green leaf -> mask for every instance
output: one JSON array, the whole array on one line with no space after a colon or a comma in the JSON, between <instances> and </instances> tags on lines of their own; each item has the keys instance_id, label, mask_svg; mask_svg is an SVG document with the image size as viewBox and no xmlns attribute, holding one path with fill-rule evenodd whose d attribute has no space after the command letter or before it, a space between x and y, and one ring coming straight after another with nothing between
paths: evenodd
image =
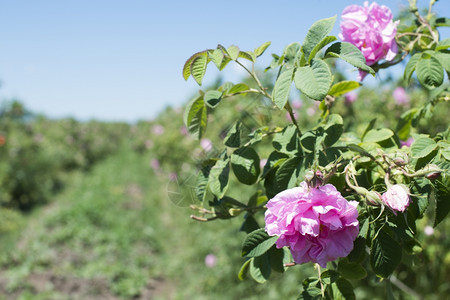
<instances>
[{"instance_id":1,"label":"green leaf","mask_svg":"<svg viewBox=\"0 0 450 300\"><path fill-rule=\"evenodd\" d=\"M186 81L191 74L191 66L194 60L199 57L206 57L207 55L207 51L202 51L192 55L185 63L183 69L183 77Z\"/></svg>"},{"instance_id":2,"label":"green leaf","mask_svg":"<svg viewBox=\"0 0 450 300\"><path fill-rule=\"evenodd\" d=\"M438 180L435 181L434 188L436 204L436 212L435 216L434 227L435 227L442 221L443 221L450 211L450 177L446 176L447 177L443 177L442 181Z\"/></svg>"},{"instance_id":3,"label":"green leaf","mask_svg":"<svg viewBox=\"0 0 450 300\"><path fill-rule=\"evenodd\" d=\"M238 93L244 91L249 90L249 86L248 85L243 83L238 83L240 84L233 85L227 92L228 95L230 95Z\"/></svg>"},{"instance_id":4,"label":"green leaf","mask_svg":"<svg viewBox=\"0 0 450 300\"><path fill-rule=\"evenodd\" d=\"M347 258L343 258L339 260L337 271L345 278L351 280L359 280L364 278L367 277L367 273L365 269L358 263L350 263Z\"/></svg>"},{"instance_id":5,"label":"green leaf","mask_svg":"<svg viewBox=\"0 0 450 300\"><path fill-rule=\"evenodd\" d=\"M341 277L336 281L337 282L332 284L333 290L333 299L336 300L355 300L356 298L352 284L347 280Z\"/></svg>"},{"instance_id":6,"label":"green leaf","mask_svg":"<svg viewBox=\"0 0 450 300\"><path fill-rule=\"evenodd\" d=\"M254 257L251 261L250 268L250 273L252 277L256 282L260 283L264 283L269 277L271 273L271 269L268 255L264 253L264 255L258 257Z\"/></svg>"},{"instance_id":7,"label":"green leaf","mask_svg":"<svg viewBox=\"0 0 450 300\"><path fill-rule=\"evenodd\" d=\"M266 42L254 50L254 52L256 56L257 57L261 56L265 51L271 44L271 42L269 41L267 42Z\"/></svg>"},{"instance_id":8,"label":"green leaf","mask_svg":"<svg viewBox=\"0 0 450 300\"><path fill-rule=\"evenodd\" d=\"M384 230L380 230L377 236L373 241L370 256L370 261L372 268L377 276L383 278L387 278L394 271L401 261L402 253L402 247L388 234Z\"/></svg>"},{"instance_id":9,"label":"green leaf","mask_svg":"<svg viewBox=\"0 0 450 300\"><path fill-rule=\"evenodd\" d=\"M203 84L202 83L203 78L205 74L208 62L209 62L209 58L206 51L202 53L201 51L202 55L196 56L193 60L190 66L190 71L192 76L199 85Z\"/></svg>"},{"instance_id":10,"label":"green leaf","mask_svg":"<svg viewBox=\"0 0 450 300\"><path fill-rule=\"evenodd\" d=\"M240 128L241 124L240 122L236 122L228 132L227 135L224 140L224 144L229 147L236 148L238 148L240 145Z\"/></svg>"},{"instance_id":11,"label":"green leaf","mask_svg":"<svg viewBox=\"0 0 450 300\"><path fill-rule=\"evenodd\" d=\"M444 75L443 68L438 59L433 56L428 57L423 55L422 56L417 63L416 69L417 77L420 83L426 88L430 90L439 86L443 83Z\"/></svg>"},{"instance_id":12,"label":"green leaf","mask_svg":"<svg viewBox=\"0 0 450 300\"><path fill-rule=\"evenodd\" d=\"M275 243L278 238L277 236L270 236L266 233L264 228L260 228L247 235L247 236L243 243L242 248L241 256L254 257L260 256L267 252Z\"/></svg>"},{"instance_id":13,"label":"green leaf","mask_svg":"<svg viewBox=\"0 0 450 300\"><path fill-rule=\"evenodd\" d=\"M445 50L449 48L450 46L450 38L449 38L439 41L435 49L437 51L441 50Z\"/></svg>"},{"instance_id":14,"label":"green leaf","mask_svg":"<svg viewBox=\"0 0 450 300\"><path fill-rule=\"evenodd\" d=\"M442 17L435 19L435 26L440 27L450 27L450 18Z\"/></svg>"},{"instance_id":15,"label":"green leaf","mask_svg":"<svg viewBox=\"0 0 450 300\"><path fill-rule=\"evenodd\" d=\"M360 87L361 85L361 83L354 81L342 81L333 85L328 93L329 95L334 96L336 97L347 93Z\"/></svg>"},{"instance_id":16,"label":"green leaf","mask_svg":"<svg viewBox=\"0 0 450 300\"><path fill-rule=\"evenodd\" d=\"M280 110L283 109L289 98L293 77L294 67L284 66L280 75L276 81L273 92L273 100L276 105Z\"/></svg>"},{"instance_id":17,"label":"green leaf","mask_svg":"<svg viewBox=\"0 0 450 300\"><path fill-rule=\"evenodd\" d=\"M367 218L364 222L360 229L360 231L358 235L358 237L363 237L361 238L367 239L367 237L369 229L369 218Z\"/></svg>"},{"instance_id":18,"label":"green leaf","mask_svg":"<svg viewBox=\"0 0 450 300\"><path fill-rule=\"evenodd\" d=\"M272 141L273 146L277 151L289 154L298 154L301 150L299 140L298 130L295 125L291 124L284 128L282 132L276 133Z\"/></svg>"},{"instance_id":19,"label":"green leaf","mask_svg":"<svg viewBox=\"0 0 450 300\"><path fill-rule=\"evenodd\" d=\"M203 96L199 96L188 103L185 110L184 117L184 122L189 132L194 136L199 139L201 138L206 130L207 122L207 108L203 99Z\"/></svg>"},{"instance_id":20,"label":"green leaf","mask_svg":"<svg viewBox=\"0 0 450 300\"><path fill-rule=\"evenodd\" d=\"M275 271L282 273L285 271L286 267L284 267L284 264L289 262L289 258L290 258L288 249L284 247L279 249L274 246L272 246L269 250L268 252L270 264L272 269Z\"/></svg>"},{"instance_id":21,"label":"green leaf","mask_svg":"<svg viewBox=\"0 0 450 300\"><path fill-rule=\"evenodd\" d=\"M240 51L238 57L246 59L252 62L255 62L256 61L256 57L254 53L251 51Z\"/></svg>"},{"instance_id":22,"label":"green leaf","mask_svg":"<svg viewBox=\"0 0 450 300\"><path fill-rule=\"evenodd\" d=\"M421 158L425 157L431 153L437 146L437 145L433 139L426 137L423 137L416 139L411 146L411 152L414 158Z\"/></svg>"},{"instance_id":23,"label":"green leaf","mask_svg":"<svg viewBox=\"0 0 450 300\"><path fill-rule=\"evenodd\" d=\"M240 51L238 47L234 45L230 46L227 50L227 52L232 60L237 60L239 56Z\"/></svg>"},{"instance_id":24,"label":"green leaf","mask_svg":"<svg viewBox=\"0 0 450 300\"><path fill-rule=\"evenodd\" d=\"M345 61L362 70L363 71L373 74L376 72L370 67L366 65L366 61L364 56L357 47L349 43L345 42L337 42L329 47L326 51L325 57L335 57L340 58Z\"/></svg>"},{"instance_id":25,"label":"green leaf","mask_svg":"<svg viewBox=\"0 0 450 300\"><path fill-rule=\"evenodd\" d=\"M329 18L320 20L315 22L310 28L304 40L302 49L304 54L307 61L312 61L309 59L310 55L315 47L320 44L322 40L326 38L326 37L332 30L334 26L336 20L336 16Z\"/></svg>"},{"instance_id":26,"label":"green leaf","mask_svg":"<svg viewBox=\"0 0 450 300\"><path fill-rule=\"evenodd\" d=\"M362 141L363 140L367 133L374 128L377 118L375 118L371 120L365 129L361 137Z\"/></svg>"},{"instance_id":27,"label":"green leaf","mask_svg":"<svg viewBox=\"0 0 450 300\"><path fill-rule=\"evenodd\" d=\"M295 74L294 80L296 88L298 89L308 97L312 99L320 101L324 99L328 92L330 88L332 81L331 71L326 63L319 59L313 59L311 65L298 68Z\"/></svg>"},{"instance_id":28,"label":"green leaf","mask_svg":"<svg viewBox=\"0 0 450 300\"><path fill-rule=\"evenodd\" d=\"M402 114L398 122L396 129L398 137L402 140L407 140L410 135L410 131L412 126L412 121L418 110L415 108L409 110Z\"/></svg>"},{"instance_id":29,"label":"green leaf","mask_svg":"<svg viewBox=\"0 0 450 300\"><path fill-rule=\"evenodd\" d=\"M450 53L439 52L435 52L433 55L433 57L435 57L447 72L450 72Z\"/></svg>"},{"instance_id":30,"label":"green leaf","mask_svg":"<svg viewBox=\"0 0 450 300\"><path fill-rule=\"evenodd\" d=\"M337 271L329 269L322 273L320 277L323 284L328 285L333 283L336 282L340 275Z\"/></svg>"},{"instance_id":31,"label":"green leaf","mask_svg":"<svg viewBox=\"0 0 450 300\"><path fill-rule=\"evenodd\" d=\"M224 54L222 50L220 49L216 49L208 52L209 56L211 60L216 66L219 70L221 70L221 66L223 62L224 58Z\"/></svg>"},{"instance_id":32,"label":"green leaf","mask_svg":"<svg viewBox=\"0 0 450 300\"><path fill-rule=\"evenodd\" d=\"M219 91L213 90L209 91L207 91L204 96L204 101L209 107L214 108L218 105L222 98L223 93Z\"/></svg>"},{"instance_id":33,"label":"green leaf","mask_svg":"<svg viewBox=\"0 0 450 300\"><path fill-rule=\"evenodd\" d=\"M372 142L374 143L383 141L388 139L392 137L394 134L390 129L384 128L380 128L382 129L373 129L367 132L367 133L364 137L363 141L364 143L368 143Z\"/></svg>"},{"instance_id":34,"label":"green leaf","mask_svg":"<svg viewBox=\"0 0 450 300\"><path fill-rule=\"evenodd\" d=\"M266 176L269 171L278 166L289 157L289 155L281 152L275 151L273 151L268 157L266 165L264 166L263 173L261 176L263 178Z\"/></svg>"},{"instance_id":35,"label":"green leaf","mask_svg":"<svg viewBox=\"0 0 450 300\"><path fill-rule=\"evenodd\" d=\"M298 296L297 300L317 300L322 299L321 294L321 289L316 287L309 287L305 289L304 289L300 295Z\"/></svg>"},{"instance_id":36,"label":"green leaf","mask_svg":"<svg viewBox=\"0 0 450 300\"><path fill-rule=\"evenodd\" d=\"M259 229L260 227L255 219L252 214L246 213L244 218L244 222L243 222L241 227L239 231L242 231L247 233L248 234L255 230Z\"/></svg>"},{"instance_id":37,"label":"green leaf","mask_svg":"<svg viewBox=\"0 0 450 300\"><path fill-rule=\"evenodd\" d=\"M209 179L209 186L212 193L219 199L223 198L225 194L228 187L229 181L229 160L230 159L226 158L222 160L218 160L212 168L210 172Z\"/></svg>"},{"instance_id":38,"label":"green leaf","mask_svg":"<svg viewBox=\"0 0 450 300\"><path fill-rule=\"evenodd\" d=\"M290 187L289 184L296 170L299 170L301 166L302 161L302 157L296 156L290 158L283 162L283 163L277 170L275 174L275 181L276 189L280 192Z\"/></svg>"},{"instance_id":39,"label":"green leaf","mask_svg":"<svg viewBox=\"0 0 450 300\"><path fill-rule=\"evenodd\" d=\"M216 162L216 160L210 159L207 160L202 162L202 164L196 181L195 192L197 200L201 202L204 202L206 196L208 180L211 168L213 167Z\"/></svg>"},{"instance_id":40,"label":"green leaf","mask_svg":"<svg viewBox=\"0 0 450 300\"><path fill-rule=\"evenodd\" d=\"M337 114L332 114L328 116L327 124L325 126L325 136L323 142L326 147L330 147L338 141L343 131L343 120L341 116Z\"/></svg>"},{"instance_id":41,"label":"green leaf","mask_svg":"<svg viewBox=\"0 0 450 300\"><path fill-rule=\"evenodd\" d=\"M260 171L260 160L258 155L254 149L249 147L245 147L236 150L231 156L231 164L233 171L237 178L240 182L245 184L250 185L254 184L258 178Z\"/></svg>"},{"instance_id":42,"label":"green leaf","mask_svg":"<svg viewBox=\"0 0 450 300\"><path fill-rule=\"evenodd\" d=\"M324 47L332 42L336 41L338 39L334 36L326 36L314 47L309 55L307 62L310 63L313 58L315 58L316 54Z\"/></svg>"},{"instance_id":43,"label":"green leaf","mask_svg":"<svg viewBox=\"0 0 450 300\"><path fill-rule=\"evenodd\" d=\"M408 62L405 68L404 74L404 78L409 84L409 82L414 71L416 70L417 64L420 59L422 54L421 53L417 53L413 55Z\"/></svg>"},{"instance_id":44,"label":"green leaf","mask_svg":"<svg viewBox=\"0 0 450 300\"><path fill-rule=\"evenodd\" d=\"M245 279L246 278L250 268L251 260L253 259L249 259L243 264L238 274L238 277L241 281Z\"/></svg>"},{"instance_id":45,"label":"green leaf","mask_svg":"<svg viewBox=\"0 0 450 300\"><path fill-rule=\"evenodd\" d=\"M284 59L289 65L293 66L294 63L300 51L301 47L301 46L299 43L295 42L290 44L284 49L283 55Z\"/></svg>"}]
</instances>

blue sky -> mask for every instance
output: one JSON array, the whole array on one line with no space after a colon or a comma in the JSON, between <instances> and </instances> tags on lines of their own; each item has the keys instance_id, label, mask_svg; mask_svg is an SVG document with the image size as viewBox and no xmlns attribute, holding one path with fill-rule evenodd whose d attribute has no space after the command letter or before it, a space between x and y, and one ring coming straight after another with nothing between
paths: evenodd
<instances>
[{"instance_id":1,"label":"blue sky","mask_svg":"<svg viewBox=\"0 0 450 300\"><path fill-rule=\"evenodd\" d=\"M179 106L187 101L200 87L190 78L186 83L181 75L181 69L186 59L195 52L221 44L227 47L233 44L244 50L251 50L267 41L273 42L259 64L263 69L270 60L270 53L280 53L287 44L295 41L302 42L309 26L317 20L340 14L344 7L351 4L361 4L365 1L286 0L234 1L145 1L141 0L117 1L110 0L48 1L14 1L0 0L0 100L17 98L33 111L57 118L70 116L84 120L93 118L108 121L133 121L153 118L168 105ZM400 5L407 6L407 0L376 1L389 6L395 13ZM450 0L441 0L434 6L441 15L450 11ZM227 67L226 78L239 79L239 73L236 68ZM218 74L212 64L206 75L211 82ZM419 1L419 6L426 6L428 1ZM338 23L332 33L338 35Z\"/></svg>"}]
</instances>

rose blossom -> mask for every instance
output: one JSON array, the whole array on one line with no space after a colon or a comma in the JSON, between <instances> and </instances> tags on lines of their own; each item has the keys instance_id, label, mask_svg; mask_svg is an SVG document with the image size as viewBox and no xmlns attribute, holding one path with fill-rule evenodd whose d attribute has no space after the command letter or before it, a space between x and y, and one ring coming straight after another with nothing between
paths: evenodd
<instances>
[{"instance_id":1,"label":"rose blossom","mask_svg":"<svg viewBox=\"0 0 450 300\"><path fill-rule=\"evenodd\" d=\"M409 139L405 141L400 141L400 143L401 147L406 146L406 147L410 147L414 141L414 138L410 137L411 138L407 138Z\"/></svg>"},{"instance_id":2,"label":"rose blossom","mask_svg":"<svg viewBox=\"0 0 450 300\"><path fill-rule=\"evenodd\" d=\"M382 199L386 206L387 206L393 210L394 214L398 211L402 212L406 210L410 203L409 190L406 186L398 184L388 187L388 190L382 195Z\"/></svg>"},{"instance_id":3,"label":"rose blossom","mask_svg":"<svg viewBox=\"0 0 450 300\"><path fill-rule=\"evenodd\" d=\"M201 138L200 144L204 151L209 152L211 149L212 151L213 146L211 140L207 139L208 138L203 138L202 140Z\"/></svg>"},{"instance_id":4,"label":"rose blossom","mask_svg":"<svg viewBox=\"0 0 450 300\"><path fill-rule=\"evenodd\" d=\"M279 193L267 203L267 210L265 214L266 231L271 236L280 236L276 243L278 249L288 245L296 263L316 262L322 267L326 267L327 262L338 258L347 256L353 248L353 242L357 236L359 229L357 205L357 201L347 201L333 185L329 184L315 188L308 187L307 182L302 182L299 187L292 188Z\"/></svg>"},{"instance_id":5,"label":"rose blossom","mask_svg":"<svg viewBox=\"0 0 450 300\"><path fill-rule=\"evenodd\" d=\"M342 41L348 42L354 45L361 51L365 58L367 65L372 65L382 59L390 61L394 58L397 52L397 45L395 41L395 37L399 21L393 22L392 11L387 7L381 4L381 6L374 2L369 6L367 0L363 6L353 5L347 6L342 13L340 26L341 30L339 37ZM365 73L360 76L363 78Z\"/></svg>"},{"instance_id":6,"label":"rose blossom","mask_svg":"<svg viewBox=\"0 0 450 300\"><path fill-rule=\"evenodd\" d=\"M344 95L345 99L345 103L346 105L350 105L357 100L357 94L354 92L349 92Z\"/></svg>"},{"instance_id":7,"label":"rose blossom","mask_svg":"<svg viewBox=\"0 0 450 300\"><path fill-rule=\"evenodd\" d=\"M205 258L205 264L207 267L212 268L217 264L217 257L213 254L208 254Z\"/></svg>"},{"instance_id":8,"label":"rose blossom","mask_svg":"<svg viewBox=\"0 0 450 300\"><path fill-rule=\"evenodd\" d=\"M410 97L409 96L406 92L404 88L400 87L396 87L393 92L393 96L394 100L397 105L408 105L410 101Z\"/></svg>"}]
</instances>

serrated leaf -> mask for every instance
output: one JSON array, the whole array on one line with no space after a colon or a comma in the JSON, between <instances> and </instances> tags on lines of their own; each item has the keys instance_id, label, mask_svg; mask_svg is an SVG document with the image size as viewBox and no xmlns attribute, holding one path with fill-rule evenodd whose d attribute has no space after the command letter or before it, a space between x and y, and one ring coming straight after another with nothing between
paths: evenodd
<instances>
[{"instance_id":1,"label":"serrated leaf","mask_svg":"<svg viewBox=\"0 0 450 300\"><path fill-rule=\"evenodd\" d=\"M298 154L299 151L301 151L299 139L298 130L295 125L291 124L284 128L281 132L275 134L272 142L273 146L277 151L282 152L288 154Z\"/></svg>"},{"instance_id":2,"label":"serrated leaf","mask_svg":"<svg viewBox=\"0 0 450 300\"><path fill-rule=\"evenodd\" d=\"M292 67L300 51L301 47L301 46L298 42L294 42L285 47L283 54L284 59L287 63L289 65Z\"/></svg>"},{"instance_id":3,"label":"serrated leaf","mask_svg":"<svg viewBox=\"0 0 450 300\"><path fill-rule=\"evenodd\" d=\"M311 65L298 68L295 73L294 80L296 88L298 89L308 97L312 99L320 101L324 99L328 92L330 88L332 81L331 71L326 63L319 59L313 59Z\"/></svg>"},{"instance_id":4,"label":"serrated leaf","mask_svg":"<svg viewBox=\"0 0 450 300\"><path fill-rule=\"evenodd\" d=\"M252 277L256 282L260 283L264 283L269 277L271 273L271 269L268 256L269 255L265 254L263 255L258 257L254 257L251 261L250 268L250 273Z\"/></svg>"},{"instance_id":5,"label":"serrated leaf","mask_svg":"<svg viewBox=\"0 0 450 300\"><path fill-rule=\"evenodd\" d=\"M231 156L231 165L234 173L236 177L240 182L245 184L250 185L254 184L258 178L260 171L260 160L258 155L254 149L249 147L245 147L236 150Z\"/></svg>"},{"instance_id":6,"label":"serrated leaf","mask_svg":"<svg viewBox=\"0 0 450 300\"><path fill-rule=\"evenodd\" d=\"M439 86L443 83L444 75L443 68L438 59L433 56L426 57L422 56L417 63L416 68L417 77L420 83L426 88L430 90Z\"/></svg>"},{"instance_id":7,"label":"serrated leaf","mask_svg":"<svg viewBox=\"0 0 450 300\"><path fill-rule=\"evenodd\" d=\"M430 138L425 137L421 137L421 138L416 139L411 146L411 152L413 156L417 158L421 158L425 157L431 153L437 146L436 142Z\"/></svg>"},{"instance_id":8,"label":"serrated leaf","mask_svg":"<svg viewBox=\"0 0 450 300\"><path fill-rule=\"evenodd\" d=\"M355 300L356 298L352 284L347 280L341 277L336 281L337 282L332 284L333 290L333 299L336 300Z\"/></svg>"},{"instance_id":9,"label":"serrated leaf","mask_svg":"<svg viewBox=\"0 0 450 300\"><path fill-rule=\"evenodd\" d=\"M376 275L382 278L387 278L397 267L400 264L402 256L402 247L388 234L384 230L380 230L377 236L373 241L370 256L370 261L372 268Z\"/></svg>"},{"instance_id":10,"label":"serrated leaf","mask_svg":"<svg viewBox=\"0 0 450 300\"><path fill-rule=\"evenodd\" d=\"M232 60L237 60L239 56L240 51L238 47L233 45L231 46L227 49L227 52Z\"/></svg>"},{"instance_id":11,"label":"serrated leaf","mask_svg":"<svg viewBox=\"0 0 450 300\"><path fill-rule=\"evenodd\" d=\"M254 52L256 56L257 57L261 56L265 51L271 44L270 40L269 42L266 42L254 50Z\"/></svg>"},{"instance_id":12,"label":"serrated leaf","mask_svg":"<svg viewBox=\"0 0 450 300\"><path fill-rule=\"evenodd\" d=\"M329 91L328 94L336 97L347 93L360 87L361 83L354 81L342 81L333 85Z\"/></svg>"},{"instance_id":13,"label":"serrated leaf","mask_svg":"<svg viewBox=\"0 0 450 300\"><path fill-rule=\"evenodd\" d=\"M364 278L367 277L367 273L365 269L358 263L350 263L347 258L343 258L339 260L337 271L345 278L351 280L359 280Z\"/></svg>"},{"instance_id":14,"label":"serrated leaf","mask_svg":"<svg viewBox=\"0 0 450 300\"><path fill-rule=\"evenodd\" d=\"M193 60L190 66L190 71L192 76L199 85L203 84L202 83L203 78L205 74L208 62L209 62L209 58L206 51L201 53L203 54L202 55L196 56Z\"/></svg>"},{"instance_id":15,"label":"serrated leaf","mask_svg":"<svg viewBox=\"0 0 450 300\"><path fill-rule=\"evenodd\" d=\"M289 98L293 76L294 68L285 66L282 71L280 75L276 81L273 92L273 100L275 104L280 110L283 109Z\"/></svg>"},{"instance_id":16,"label":"serrated leaf","mask_svg":"<svg viewBox=\"0 0 450 300\"><path fill-rule=\"evenodd\" d=\"M249 86L248 85L243 83L238 83L240 84L233 85L227 92L228 95L230 95L242 92L243 91L249 90Z\"/></svg>"},{"instance_id":17,"label":"serrated leaf","mask_svg":"<svg viewBox=\"0 0 450 300\"><path fill-rule=\"evenodd\" d=\"M296 156L293 157L288 159L282 163L280 167L276 170L275 177L275 181L276 189L280 192L288 188L290 183L291 179L295 172L297 170L301 167L302 157Z\"/></svg>"},{"instance_id":18,"label":"serrated leaf","mask_svg":"<svg viewBox=\"0 0 450 300\"><path fill-rule=\"evenodd\" d=\"M220 71L220 69L224 58L224 54L222 50L220 49L216 49L214 50L208 52L208 53L211 60L216 66Z\"/></svg>"},{"instance_id":19,"label":"serrated leaf","mask_svg":"<svg viewBox=\"0 0 450 300\"><path fill-rule=\"evenodd\" d=\"M205 199L207 188L208 180L211 168L213 167L216 161L212 159L208 159L208 160L202 162L202 164L199 172L197 177L195 189L195 194L198 201L203 202Z\"/></svg>"},{"instance_id":20,"label":"serrated leaf","mask_svg":"<svg viewBox=\"0 0 450 300\"><path fill-rule=\"evenodd\" d=\"M336 20L336 16L324 19L315 22L309 29L303 43L302 50L304 54L307 61L312 61L309 59L310 55L315 47L331 32L334 26Z\"/></svg>"},{"instance_id":21,"label":"serrated leaf","mask_svg":"<svg viewBox=\"0 0 450 300\"><path fill-rule=\"evenodd\" d=\"M240 145L240 128L241 124L240 122L236 122L228 132L227 135L224 140L224 144L229 147L236 148L238 148Z\"/></svg>"},{"instance_id":22,"label":"serrated leaf","mask_svg":"<svg viewBox=\"0 0 450 300\"><path fill-rule=\"evenodd\" d=\"M433 55L439 62L442 66L447 72L450 72L450 53L440 52L435 52Z\"/></svg>"},{"instance_id":23,"label":"serrated leaf","mask_svg":"<svg viewBox=\"0 0 450 300\"><path fill-rule=\"evenodd\" d=\"M273 270L282 273L285 271L286 267L284 267L284 264L287 263L285 256L286 252L287 249L283 248L278 249L276 246L272 246L269 250L268 252L270 265L272 269Z\"/></svg>"},{"instance_id":24,"label":"serrated leaf","mask_svg":"<svg viewBox=\"0 0 450 300\"><path fill-rule=\"evenodd\" d=\"M349 43L345 42L337 42L328 48L325 53L325 57L335 57L340 58L345 61L362 70L363 71L373 74L376 72L370 67L366 65L366 61L364 56L357 47Z\"/></svg>"},{"instance_id":25,"label":"serrated leaf","mask_svg":"<svg viewBox=\"0 0 450 300\"><path fill-rule=\"evenodd\" d=\"M204 100L205 102L209 107L214 108L218 105L222 98L223 93L219 91L213 90L211 91L207 91L204 96Z\"/></svg>"},{"instance_id":26,"label":"serrated leaf","mask_svg":"<svg viewBox=\"0 0 450 300\"><path fill-rule=\"evenodd\" d=\"M334 36L326 36L314 47L309 55L307 62L310 63L310 62L317 54L317 53L327 45L337 40L338 39Z\"/></svg>"},{"instance_id":27,"label":"serrated leaf","mask_svg":"<svg viewBox=\"0 0 450 300\"><path fill-rule=\"evenodd\" d=\"M266 165L264 166L263 173L260 178L264 178L267 174L269 172L275 167L279 166L280 164L288 158L289 158L289 155L281 152L275 151L273 151L268 157Z\"/></svg>"},{"instance_id":28,"label":"serrated leaf","mask_svg":"<svg viewBox=\"0 0 450 300\"><path fill-rule=\"evenodd\" d=\"M219 199L223 198L227 190L229 182L229 159L227 158L222 160L218 160L212 168L210 172L209 179L209 186L212 193Z\"/></svg>"},{"instance_id":29,"label":"serrated leaf","mask_svg":"<svg viewBox=\"0 0 450 300\"><path fill-rule=\"evenodd\" d=\"M441 180L436 180L434 185L436 205L436 212L435 216L434 227L436 227L439 223L443 221L450 211L450 180L448 175Z\"/></svg>"},{"instance_id":30,"label":"serrated leaf","mask_svg":"<svg viewBox=\"0 0 450 300\"><path fill-rule=\"evenodd\" d=\"M264 228L260 228L248 234L243 243L242 248L241 256L254 257L259 256L267 252L275 243L278 237L276 236L269 236L266 232Z\"/></svg>"},{"instance_id":31,"label":"serrated leaf","mask_svg":"<svg viewBox=\"0 0 450 300\"><path fill-rule=\"evenodd\" d=\"M398 137L402 140L407 140L410 135L411 125L412 125L412 121L418 110L415 108L409 110L402 114L397 124L396 130L397 132Z\"/></svg>"},{"instance_id":32,"label":"serrated leaf","mask_svg":"<svg viewBox=\"0 0 450 300\"><path fill-rule=\"evenodd\" d=\"M435 19L435 26L440 27L450 27L450 18L442 17Z\"/></svg>"},{"instance_id":33,"label":"serrated leaf","mask_svg":"<svg viewBox=\"0 0 450 300\"><path fill-rule=\"evenodd\" d=\"M437 51L441 50L445 50L449 48L450 48L450 38L449 38L439 41L435 49Z\"/></svg>"},{"instance_id":34,"label":"serrated leaf","mask_svg":"<svg viewBox=\"0 0 450 300\"><path fill-rule=\"evenodd\" d=\"M367 132L363 140L364 143L374 143L384 141L392 137L394 134L390 129L384 128L380 128L382 129L373 129Z\"/></svg>"},{"instance_id":35,"label":"serrated leaf","mask_svg":"<svg viewBox=\"0 0 450 300\"><path fill-rule=\"evenodd\" d=\"M188 58L183 67L183 77L186 81L188 79L191 74L191 66L194 60L198 57L203 56L207 56L207 51L202 51L194 54L189 58Z\"/></svg>"},{"instance_id":36,"label":"serrated leaf","mask_svg":"<svg viewBox=\"0 0 450 300\"><path fill-rule=\"evenodd\" d=\"M206 129L207 123L207 108L203 100L203 96L199 96L191 101L185 108L184 118L184 122L190 134L194 136L199 139L202 137Z\"/></svg>"},{"instance_id":37,"label":"serrated leaf","mask_svg":"<svg viewBox=\"0 0 450 300\"><path fill-rule=\"evenodd\" d=\"M240 51L238 57L246 59L252 62L255 62L256 61L256 57L254 53L251 51Z\"/></svg>"},{"instance_id":38,"label":"serrated leaf","mask_svg":"<svg viewBox=\"0 0 450 300\"><path fill-rule=\"evenodd\" d=\"M408 62L405 68L404 75L404 79L409 83L410 80L413 73L416 69L417 64L422 55L421 53L417 53L413 55Z\"/></svg>"},{"instance_id":39,"label":"serrated leaf","mask_svg":"<svg viewBox=\"0 0 450 300\"><path fill-rule=\"evenodd\" d=\"M238 277L241 281L245 279L246 278L250 268L251 260L253 259L249 259L243 264L238 274Z\"/></svg>"}]
</instances>

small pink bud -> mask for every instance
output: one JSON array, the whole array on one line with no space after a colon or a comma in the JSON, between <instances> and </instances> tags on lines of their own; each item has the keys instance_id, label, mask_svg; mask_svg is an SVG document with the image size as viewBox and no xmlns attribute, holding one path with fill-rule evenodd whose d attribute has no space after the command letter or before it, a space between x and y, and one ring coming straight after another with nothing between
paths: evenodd
<instances>
[{"instance_id":1,"label":"small pink bud","mask_svg":"<svg viewBox=\"0 0 450 300\"><path fill-rule=\"evenodd\" d=\"M395 215L397 211L404 212L410 204L409 189L405 186L400 184L396 184L388 188L388 190L382 195L382 199L385 205L392 209Z\"/></svg>"},{"instance_id":2,"label":"small pink bud","mask_svg":"<svg viewBox=\"0 0 450 300\"><path fill-rule=\"evenodd\" d=\"M430 236L434 234L434 230L433 227L432 227L428 225L426 227L425 225L424 232L427 236Z\"/></svg>"}]
</instances>

